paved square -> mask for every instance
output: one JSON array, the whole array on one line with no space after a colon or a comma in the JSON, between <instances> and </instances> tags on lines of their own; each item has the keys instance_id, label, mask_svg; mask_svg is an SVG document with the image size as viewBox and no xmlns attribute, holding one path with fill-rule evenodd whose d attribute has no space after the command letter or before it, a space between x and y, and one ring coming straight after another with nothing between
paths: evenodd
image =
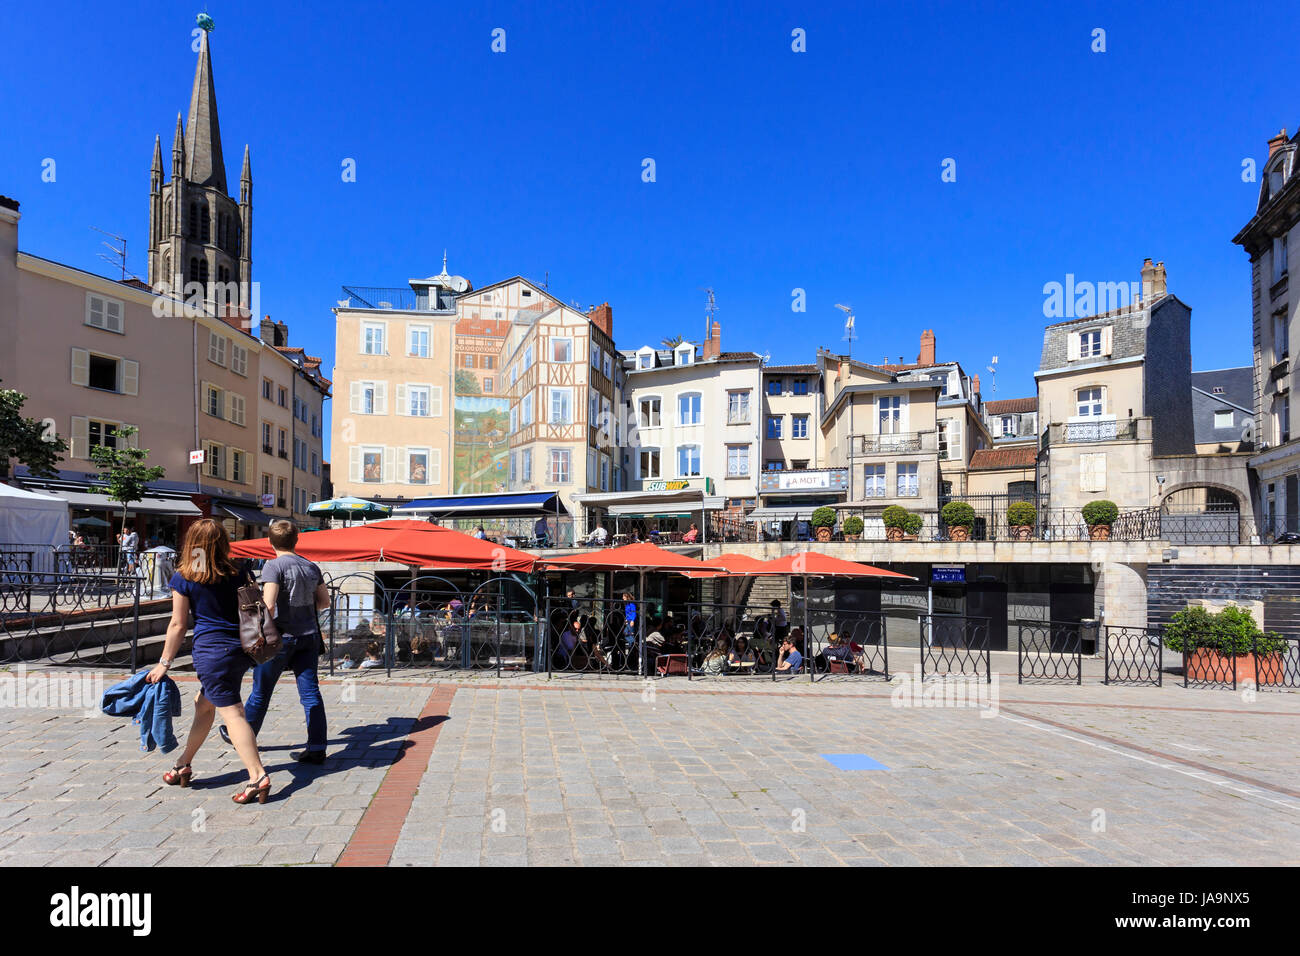
<instances>
[{"instance_id":1,"label":"paved square","mask_svg":"<svg viewBox=\"0 0 1300 956\"><path fill-rule=\"evenodd\" d=\"M228 798L244 776L233 751L214 736L197 758L194 790L165 787L159 778L171 759L138 751L138 734L129 721L50 709L0 708L0 865L219 865L262 864L524 865L983 864L1295 865L1300 862L1300 761L1293 743L1300 725L1300 695L1159 688L1002 685L996 715L970 708L897 707L884 683L657 682L651 686L535 679L463 680L367 675L366 680L325 682L332 756L324 768L297 766L287 752L301 744L303 719L291 682L281 684L261 738L277 793L265 807L237 807ZM180 683L186 704L178 731L187 728L194 682Z\"/></svg>"}]
</instances>

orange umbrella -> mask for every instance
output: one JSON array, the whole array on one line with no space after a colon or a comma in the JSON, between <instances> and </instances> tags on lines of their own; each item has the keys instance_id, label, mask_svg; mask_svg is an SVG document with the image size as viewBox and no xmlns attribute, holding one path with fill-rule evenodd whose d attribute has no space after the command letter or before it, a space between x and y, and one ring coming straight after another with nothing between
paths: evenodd
<instances>
[{"instance_id":1,"label":"orange umbrella","mask_svg":"<svg viewBox=\"0 0 1300 956\"><path fill-rule=\"evenodd\" d=\"M766 571L767 563L747 555L735 553L724 553L715 558L700 562L713 570L692 572L686 576L693 578L711 578L731 575L740 576L749 576L766 573L775 573Z\"/></svg>"},{"instance_id":2,"label":"orange umbrella","mask_svg":"<svg viewBox=\"0 0 1300 956\"><path fill-rule=\"evenodd\" d=\"M912 576L856 562L844 560L820 553L810 551L785 556L766 562L761 562L761 569L746 573L765 575L784 575L814 577L873 577L918 580Z\"/></svg>"}]
</instances>

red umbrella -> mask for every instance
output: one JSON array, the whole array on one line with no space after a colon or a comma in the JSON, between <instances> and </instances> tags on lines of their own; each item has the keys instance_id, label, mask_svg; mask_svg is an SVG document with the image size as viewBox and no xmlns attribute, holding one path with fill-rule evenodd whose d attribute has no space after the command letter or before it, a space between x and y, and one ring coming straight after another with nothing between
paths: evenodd
<instances>
[{"instance_id":1,"label":"red umbrella","mask_svg":"<svg viewBox=\"0 0 1300 956\"><path fill-rule=\"evenodd\" d=\"M781 557L761 564L761 569L746 573L765 575L784 575L814 577L873 577L918 580L912 576L811 551Z\"/></svg>"},{"instance_id":2,"label":"red umbrella","mask_svg":"<svg viewBox=\"0 0 1300 956\"><path fill-rule=\"evenodd\" d=\"M355 526L317 531L300 536L295 550L308 560L353 562L370 561L388 561L415 567L448 570L469 570L530 572L537 563L537 558L528 553L508 548L421 520L391 519ZM267 537L231 543L231 555L242 558L273 558L274 551Z\"/></svg>"},{"instance_id":3,"label":"red umbrella","mask_svg":"<svg viewBox=\"0 0 1300 956\"><path fill-rule=\"evenodd\" d=\"M694 572L687 575L692 578L711 578L731 575L740 576L748 576L775 572L766 571L768 563L744 554L732 553L724 553L715 558L700 562L704 565L715 570Z\"/></svg>"}]
</instances>

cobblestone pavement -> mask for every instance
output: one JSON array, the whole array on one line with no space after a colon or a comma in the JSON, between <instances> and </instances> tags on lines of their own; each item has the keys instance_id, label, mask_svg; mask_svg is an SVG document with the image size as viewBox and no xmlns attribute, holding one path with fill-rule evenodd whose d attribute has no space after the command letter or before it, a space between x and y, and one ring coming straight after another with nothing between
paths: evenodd
<instances>
[{"instance_id":1,"label":"cobblestone pavement","mask_svg":"<svg viewBox=\"0 0 1300 956\"><path fill-rule=\"evenodd\" d=\"M165 787L159 778L171 758L138 752L138 731L129 721L68 710L0 706L0 865L168 865L390 863L395 865L662 864L1300 864L1300 760L1293 745L1300 722L1300 695L1184 689L1000 684L997 717L972 708L898 707L884 683L844 681L811 686L805 681L608 683L535 678L454 680L379 674L348 684L337 678L325 684L332 757L324 768L300 767L287 758L304 732L293 684L281 683L261 738L278 793L265 807L237 807L228 798L245 776L233 751L214 735L196 760L193 790ZM194 682L180 682L186 707L177 731L187 728Z\"/></svg>"}]
</instances>

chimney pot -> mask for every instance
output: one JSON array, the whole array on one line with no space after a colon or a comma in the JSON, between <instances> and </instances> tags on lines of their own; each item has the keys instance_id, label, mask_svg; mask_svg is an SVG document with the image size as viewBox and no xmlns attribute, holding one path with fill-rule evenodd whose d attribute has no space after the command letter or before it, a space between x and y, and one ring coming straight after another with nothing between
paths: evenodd
<instances>
[{"instance_id":1,"label":"chimney pot","mask_svg":"<svg viewBox=\"0 0 1300 956\"><path fill-rule=\"evenodd\" d=\"M1268 155L1270 159L1276 152L1280 148L1285 145L1288 140L1287 130L1283 127L1279 133L1268 141Z\"/></svg>"}]
</instances>

